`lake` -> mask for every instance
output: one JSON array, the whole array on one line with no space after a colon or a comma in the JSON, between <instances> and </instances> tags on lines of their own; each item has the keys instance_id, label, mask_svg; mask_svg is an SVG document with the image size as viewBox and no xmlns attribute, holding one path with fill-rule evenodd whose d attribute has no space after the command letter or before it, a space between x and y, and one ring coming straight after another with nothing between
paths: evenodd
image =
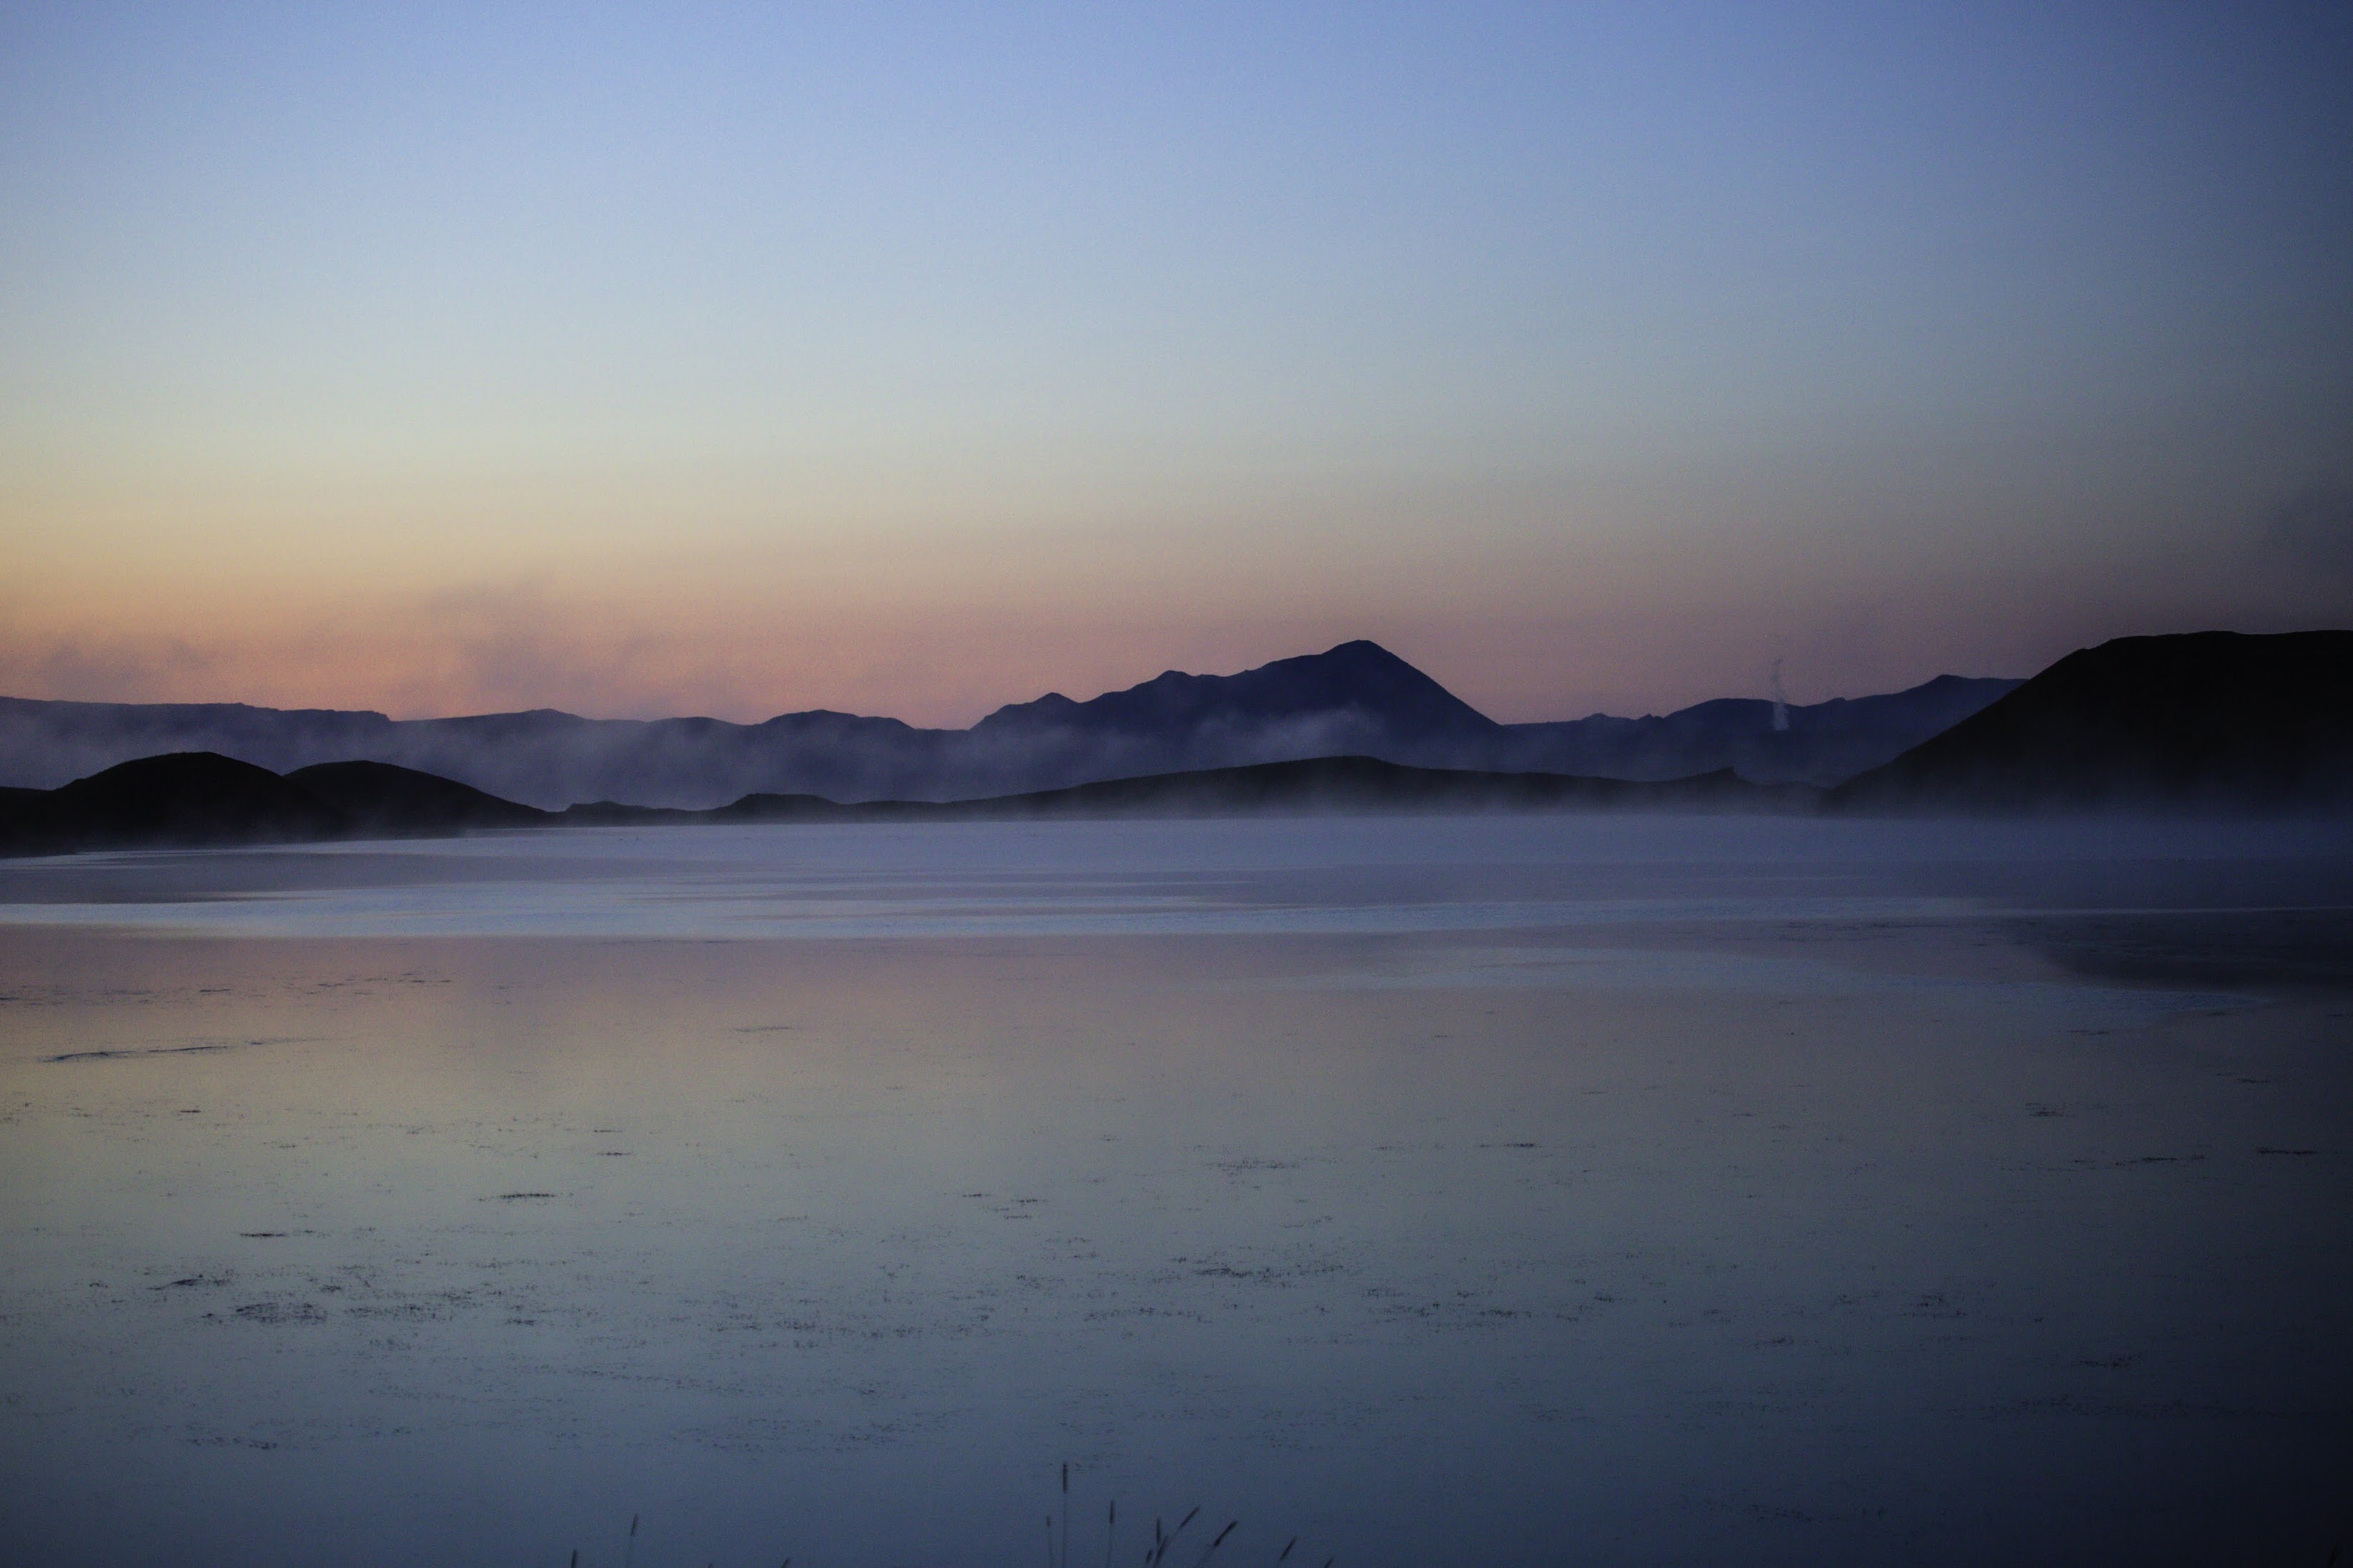
<instances>
[{"instance_id":1,"label":"lake","mask_svg":"<svg viewBox=\"0 0 2353 1568\"><path fill-rule=\"evenodd\" d=\"M2353 828L2343 824L1974 823L1567 816L579 830L444 840L0 862L0 1534L17 1561L166 1563L1027 1564L1104 1560L1130 1563L1198 1506L1168 1563L1251 1563L1301 1564L2311 1561L2353 1531Z\"/></svg>"}]
</instances>

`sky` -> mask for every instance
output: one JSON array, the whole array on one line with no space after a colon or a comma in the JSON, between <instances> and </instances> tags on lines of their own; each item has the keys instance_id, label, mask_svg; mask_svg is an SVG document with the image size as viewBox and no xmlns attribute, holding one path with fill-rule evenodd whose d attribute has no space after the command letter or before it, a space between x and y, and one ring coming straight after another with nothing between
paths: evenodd
<instances>
[{"instance_id":1,"label":"sky","mask_svg":"<svg viewBox=\"0 0 2353 1568\"><path fill-rule=\"evenodd\" d=\"M606 717L840 709L953 725L1052 689L1082 698L1176 668L1220 673L1368 636L1505 721L1664 710L1713 696L1856 696L1949 673L2017 675L2117 634L2353 626L2353 8L2336 5L0 5L0 688L14 696L375 708L405 717L550 706Z\"/></svg>"}]
</instances>

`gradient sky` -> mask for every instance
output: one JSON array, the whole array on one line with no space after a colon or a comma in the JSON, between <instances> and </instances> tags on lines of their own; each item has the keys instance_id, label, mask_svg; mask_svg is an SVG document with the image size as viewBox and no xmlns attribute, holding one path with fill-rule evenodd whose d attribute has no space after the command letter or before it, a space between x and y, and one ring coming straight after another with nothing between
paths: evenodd
<instances>
[{"instance_id":1,"label":"gradient sky","mask_svg":"<svg viewBox=\"0 0 2353 1568\"><path fill-rule=\"evenodd\" d=\"M2353 624L2353 7L2339 5L401 7L68 5L0 9L0 684L11 695L378 707L405 716L547 705L602 715L765 715L819 705L953 724L1052 688L1082 697L1176 667L1216 672L1372 636L1502 720L1645 710L1767 689L1776 659L1796 700L1889 689L1941 672L2019 674L2113 634Z\"/></svg>"}]
</instances>

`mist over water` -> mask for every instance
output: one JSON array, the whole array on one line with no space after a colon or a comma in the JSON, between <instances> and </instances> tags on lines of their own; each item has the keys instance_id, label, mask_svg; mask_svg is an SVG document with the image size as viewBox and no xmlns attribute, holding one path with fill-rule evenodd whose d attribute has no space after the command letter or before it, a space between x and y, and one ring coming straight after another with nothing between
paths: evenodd
<instances>
[{"instance_id":1,"label":"mist over water","mask_svg":"<svg viewBox=\"0 0 2353 1568\"><path fill-rule=\"evenodd\" d=\"M0 868L0 1515L28 1561L621 1563L638 1513L637 1563L1032 1563L1071 1461L1075 1562L1103 1552L1103 1504L1119 1499L1122 1561L1190 1507L1243 1522L1217 1561L1383 1563L1971 1562L2326 1556L2353 1446L2353 833L2341 824L1973 823L1548 816L565 831L454 841L82 857Z\"/></svg>"}]
</instances>

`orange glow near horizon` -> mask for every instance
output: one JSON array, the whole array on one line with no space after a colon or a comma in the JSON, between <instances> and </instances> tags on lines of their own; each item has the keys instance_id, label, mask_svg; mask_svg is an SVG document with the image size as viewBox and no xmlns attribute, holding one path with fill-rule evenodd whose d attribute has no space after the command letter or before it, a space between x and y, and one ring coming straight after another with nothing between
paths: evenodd
<instances>
[{"instance_id":1,"label":"orange glow near horizon","mask_svg":"<svg viewBox=\"0 0 2353 1568\"><path fill-rule=\"evenodd\" d=\"M1273 11L571 13L153 9L132 26L103 6L0 14L0 205L11 235L0 327L0 695L371 708L409 717L549 706L602 717L699 713L747 721L820 706L955 726L1052 689L1082 698L1176 668L1219 673L1369 637L1503 721L1651 711L1784 685L1799 701L1892 689L1942 673L2019 675L2115 634L2340 625L2353 595L2352 161L2353 30L2323 17L1893 13L1832 25L1725 5L1673 19L1619 7L1460 8L1363 18Z\"/></svg>"}]
</instances>

